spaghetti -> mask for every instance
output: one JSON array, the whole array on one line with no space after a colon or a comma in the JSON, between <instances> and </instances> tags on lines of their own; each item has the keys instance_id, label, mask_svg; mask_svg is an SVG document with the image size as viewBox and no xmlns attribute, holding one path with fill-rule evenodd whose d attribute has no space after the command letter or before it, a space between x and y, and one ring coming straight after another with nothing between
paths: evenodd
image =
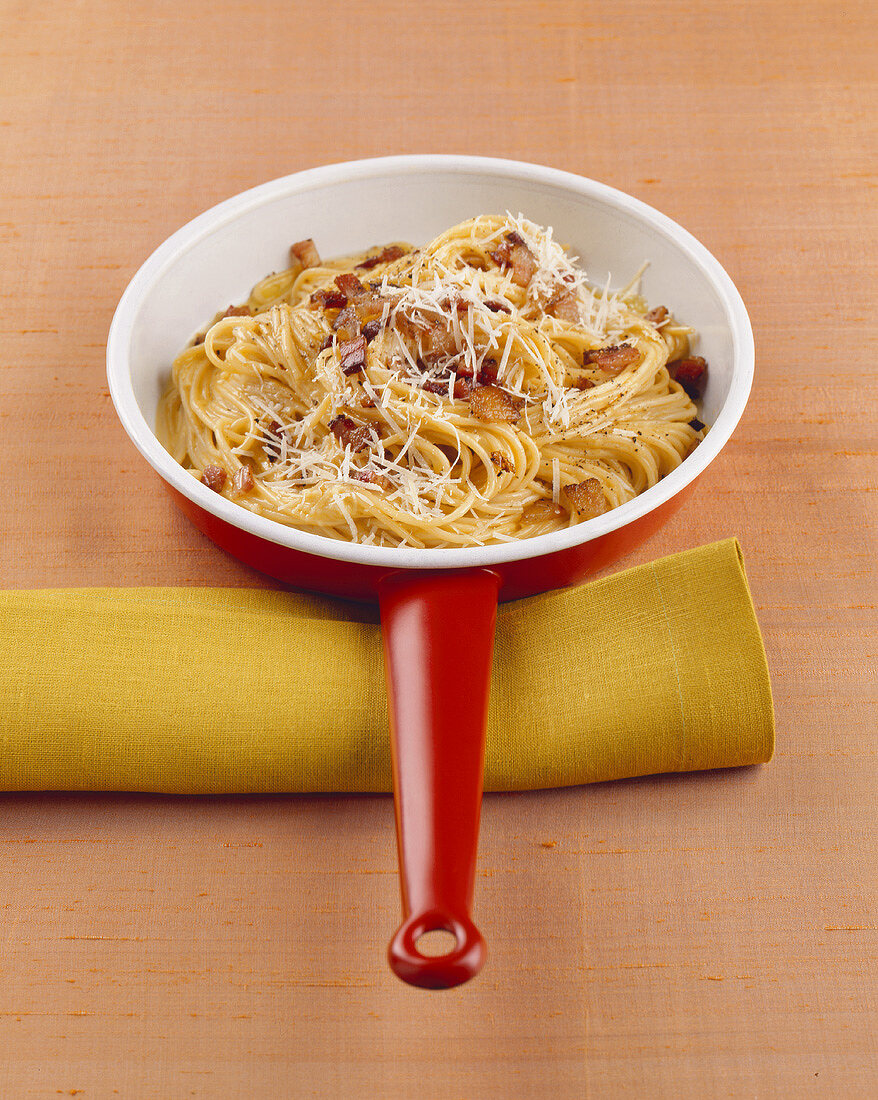
<instances>
[{"instance_id":1,"label":"spaghetti","mask_svg":"<svg viewBox=\"0 0 878 1100\"><path fill-rule=\"evenodd\" d=\"M481 216L451 228L419 251L403 243L324 263L310 240L292 246L291 267L256 284L245 307L230 308L177 357L159 412L159 435L174 458L217 492L267 518L324 536L383 546L460 547L533 537L587 520L640 494L681 463L704 434L694 402L707 365L689 355L689 331L661 307L650 310L630 286L616 293L588 286L584 272L545 228L509 216Z\"/></svg>"}]
</instances>

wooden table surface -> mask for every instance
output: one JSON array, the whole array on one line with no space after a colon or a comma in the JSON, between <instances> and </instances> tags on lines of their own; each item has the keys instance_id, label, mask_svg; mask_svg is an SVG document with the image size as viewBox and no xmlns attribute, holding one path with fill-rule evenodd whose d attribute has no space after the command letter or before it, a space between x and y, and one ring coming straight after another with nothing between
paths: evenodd
<instances>
[{"instance_id":1,"label":"wooden table surface","mask_svg":"<svg viewBox=\"0 0 878 1100\"><path fill-rule=\"evenodd\" d=\"M400 910L389 799L0 794L0 1098L272 1098L298 1097L451 1100L550 1098L874 1097L876 1089L874 949L875 533L875 9L867 0L737 3L722 0L581 2L271 3L261 1L2 3L0 155L0 388L1 583L6 587L271 583L216 550L175 512L116 422L104 376L105 335L118 298L137 266L168 234L207 206L259 182L322 163L399 152L463 152L537 161L600 179L650 202L694 232L728 269L750 309L758 349L753 398L736 435L703 480L696 501L625 565L736 534L742 542L774 679L778 749L767 767L485 799L476 910L492 951L483 975L462 989L432 995L403 986L384 966L384 947Z\"/></svg>"}]
</instances>

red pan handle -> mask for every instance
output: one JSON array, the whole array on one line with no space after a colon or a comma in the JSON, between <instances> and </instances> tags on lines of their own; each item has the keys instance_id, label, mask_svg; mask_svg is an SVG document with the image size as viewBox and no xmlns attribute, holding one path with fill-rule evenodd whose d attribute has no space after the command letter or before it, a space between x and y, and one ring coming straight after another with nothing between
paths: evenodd
<instances>
[{"instance_id":1,"label":"red pan handle","mask_svg":"<svg viewBox=\"0 0 878 1100\"><path fill-rule=\"evenodd\" d=\"M482 968L486 952L484 940L471 918L484 763L485 729L499 577L486 569L457 573L394 573L378 585L390 706L395 810L404 921L389 945L390 968L406 983L424 988L450 988L469 980ZM426 932L440 929L453 934L457 943L448 955L428 956L419 952L416 940Z\"/></svg>"}]
</instances>

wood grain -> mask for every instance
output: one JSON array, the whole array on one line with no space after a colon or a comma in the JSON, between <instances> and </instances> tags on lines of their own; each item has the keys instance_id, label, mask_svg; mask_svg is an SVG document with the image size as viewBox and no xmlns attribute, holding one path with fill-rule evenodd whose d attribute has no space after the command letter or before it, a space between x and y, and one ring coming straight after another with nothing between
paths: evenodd
<instances>
[{"instance_id":1,"label":"wood grain","mask_svg":"<svg viewBox=\"0 0 878 1100\"><path fill-rule=\"evenodd\" d=\"M224 556L178 517L116 423L104 380L104 338L118 298L137 266L168 233L212 203L263 180L321 163L395 152L471 152L537 161L598 178L650 202L692 230L725 264L750 308L758 349L756 386L744 421L688 508L627 564L734 534L741 538L773 672L779 752L764 769L625 782L485 800L477 907L492 955L479 980L439 996L404 988L387 970L382 953L399 911L389 800L0 795L0 1097L358 1098L456 1100L552 1098L863 1098L875 1095L874 858L876 400L874 394L876 20L873 4L620 0L604 7L565 0L358 4L88 1L46 6L3 2L0 54L0 475L3 585L272 584Z\"/></svg>"}]
</instances>

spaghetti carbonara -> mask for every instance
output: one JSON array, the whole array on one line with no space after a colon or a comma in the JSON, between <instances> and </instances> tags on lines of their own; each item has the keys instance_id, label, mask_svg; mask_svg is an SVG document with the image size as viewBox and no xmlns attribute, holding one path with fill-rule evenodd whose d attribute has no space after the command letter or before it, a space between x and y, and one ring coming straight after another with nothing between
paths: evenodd
<instances>
[{"instance_id":1,"label":"spaghetti carbonara","mask_svg":"<svg viewBox=\"0 0 878 1100\"><path fill-rule=\"evenodd\" d=\"M420 250L401 243L326 262L310 239L292 245L289 269L259 282L245 306L231 307L177 357L159 412L159 433L173 457L212 489L266 518L328 537L384 546L455 547L502 542L544 534L594 517L642 493L684 460L705 432L694 405L707 364L689 354L689 331L662 306L650 310L631 286L615 293L588 285L585 273L548 231L519 216L481 216L451 228Z\"/></svg>"}]
</instances>

